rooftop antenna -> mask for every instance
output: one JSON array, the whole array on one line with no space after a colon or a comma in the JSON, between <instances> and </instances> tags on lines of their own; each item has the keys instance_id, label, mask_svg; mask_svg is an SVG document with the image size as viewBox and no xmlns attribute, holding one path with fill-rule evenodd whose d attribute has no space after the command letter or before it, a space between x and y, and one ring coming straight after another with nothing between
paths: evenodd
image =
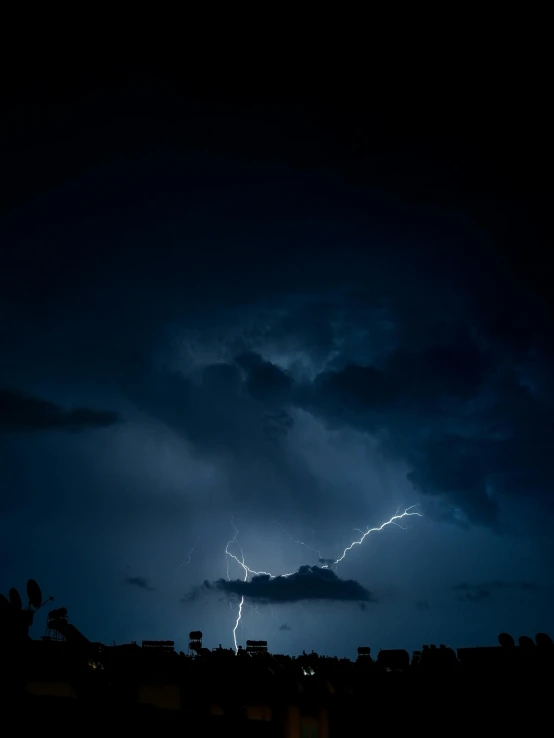
<instances>
[{"instance_id":1,"label":"rooftop antenna","mask_svg":"<svg viewBox=\"0 0 554 738\"><path fill-rule=\"evenodd\" d=\"M33 622L34 614L45 602L52 601L52 597L48 598L44 603L42 600L42 593L37 583L33 580L29 580L27 584L27 592L29 600L28 604L24 609L21 597L17 589L13 588L9 589L8 600L2 594L0 597L0 611L3 619L14 634L18 633L18 637L27 637L29 628Z\"/></svg>"},{"instance_id":2,"label":"rooftop antenna","mask_svg":"<svg viewBox=\"0 0 554 738\"><path fill-rule=\"evenodd\" d=\"M37 611L44 604L49 601L53 600L53 597L49 597L44 603L42 600L42 593L40 588L36 581L30 578L27 583L26 588L28 599L28 609L32 608Z\"/></svg>"}]
</instances>

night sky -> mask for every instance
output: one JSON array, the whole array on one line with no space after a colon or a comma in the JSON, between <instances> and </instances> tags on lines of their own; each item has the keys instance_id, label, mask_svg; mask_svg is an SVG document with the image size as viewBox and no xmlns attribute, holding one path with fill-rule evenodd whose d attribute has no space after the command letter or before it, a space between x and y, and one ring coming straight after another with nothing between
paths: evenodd
<instances>
[{"instance_id":1,"label":"night sky","mask_svg":"<svg viewBox=\"0 0 554 738\"><path fill-rule=\"evenodd\" d=\"M189 631L201 629L207 646L232 646L238 603L246 596L236 639L268 639L270 651L296 654L304 649L353 658L357 646L416 649L429 642L460 646L493 645L500 630L518 635L554 631L554 465L554 339L551 329L552 150L545 92L525 78L495 76L475 87L456 76L445 89L424 89L406 76L403 85L373 87L354 77L239 84L231 75L212 88L179 72L179 65L75 68L62 64L55 68L31 67L5 86L2 99L0 263L0 592L34 578L92 641L172 639L185 651ZM338 564L333 564L352 541L410 507L414 514L369 535ZM224 550L254 569L290 578L249 577ZM39 614L31 633L44 634L45 614Z\"/></svg>"}]
</instances>

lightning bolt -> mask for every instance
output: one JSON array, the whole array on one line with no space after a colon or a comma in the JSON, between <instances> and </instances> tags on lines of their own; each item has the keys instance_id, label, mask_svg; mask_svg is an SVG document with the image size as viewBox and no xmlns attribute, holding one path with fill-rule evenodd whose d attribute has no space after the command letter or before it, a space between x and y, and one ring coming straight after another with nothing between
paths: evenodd
<instances>
[{"instance_id":1,"label":"lightning bolt","mask_svg":"<svg viewBox=\"0 0 554 738\"><path fill-rule=\"evenodd\" d=\"M182 563L179 567L179 569L190 564L191 562L191 558L192 554L197 546L199 541L199 536L198 536L195 543L190 551L188 552L188 556L187 560Z\"/></svg>"},{"instance_id":2,"label":"lightning bolt","mask_svg":"<svg viewBox=\"0 0 554 738\"><path fill-rule=\"evenodd\" d=\"M226 557L227 579L230 580L229 561L229 557L235 560L244 570L244 580L246 583L250 571L244 562L244 556L241 550L241 559L240 559L229 551L229 547L235 543L238 537L239 532L233 520L231 520L234 530L234 537L228 541L225 550ZM238 611L236 621L233 630L233 637L235 652L236 655L238 652L238 646L236 634L239 624L242 618L242 612L245 599L243 594L239 603ZM232 610L233 610L231 602L230 604Z\"/></svg>"},{"instance_id":3,"label":"lightning bolt","mask_svg":"<svg viewBox=\"0 0 554 738\"><path fill-rule=\"evenodd\" d=\"M406 517L415 516L422 517L422 514L418 512L409 512L418 505L414 505L405 509L403 513L399 514L400 507L397 511L390 519L379 526L374 528L369 528L366 532L362 534L360 539L354 541L348 546L344 550L340 557L333 562L333 566L339 564L354 547L362 544L366 537L372 533L382 531L386 526L394 524L403 529L406 529L395 521ZM328 568L328 565L325 565L320 568Z\"/></svg>"},{"instance_id":4,"label":"lightning bolt","mask_svg":"<svg viewBox=\"0 0 554 738\"><path fill-rule=\"evenodd\" d=\"M233 559L244 571L244 581L246 582L249 575L255 576L264 575L269 576L272 580L278 576L286 577L291 576L294 572L281 575L274 575L268 572L254 570L247 566L244 560L244 555L242 551L240 559L228 549L236 543L239 533L238 529L232 519L232 523L234 530L234 537L228 541L225 548L227 577L228 581L230 580L229 559ZM235 653L238 654L238 646L236 634L237 630L242 618L243 607L245 602L245 596L243 595L240 600L235 624L233 630L233 638Z\"/></svg>"},{"instance_id":5,"label":"lightning bolt","mask_svg":"<svg viewBox=\"0 0 554 738\"><path fill-rule=\"evenodd\" d=\"M354 541L345 548L342 553L330 566L335 566L345 559L349 551L362 544L366 537L373 533L379 532L389 525L395 525L404 530L408 530L396 521L413 516L423 517L422 513L411 511L419 505L415 504L407 508L400 514L400 507L391 518L377 527L369 528L364 532L360 529L353 529L361 534L360 538ZM232 519L231 521L234 529L234 536L226 543L225 553L227 580L230 581L229 559L233 559L244 571L244 583L248 580L248 575L255 576L265 575L274 580L278 576L286 578L297 572L276 575L269 572L252 570L245 562L242 548L240 560L229 548L236 543L240 532ZM239 604L236 621L232 632L235 652L238 653L237 630L242 618L243 609L246 596L242 595ZM285 534L294 542L309 548L319 554L319 559L323 558L318 550L302 541L293 539L282 526L280 526ZM321 565L322 569L329 568L329 564ZM234 612L231 602L231 610Z\"/></svg>"},{"instance_id":6,"label":"lightning bolt","mask_svg":"<svg viewBox=\"0 0 554 738\"><path fill-rule=\"evenodd\" d=\"M238 654L238 647L236 634L238 626L242 618L242 611L245 599L244 594L241 598L239 605L237 617L233 631L233 640L234 642L235 654ZM248 576L247 571L245 567L245 577L244 581L246 581Z\"/></svg>"}]
</instances>

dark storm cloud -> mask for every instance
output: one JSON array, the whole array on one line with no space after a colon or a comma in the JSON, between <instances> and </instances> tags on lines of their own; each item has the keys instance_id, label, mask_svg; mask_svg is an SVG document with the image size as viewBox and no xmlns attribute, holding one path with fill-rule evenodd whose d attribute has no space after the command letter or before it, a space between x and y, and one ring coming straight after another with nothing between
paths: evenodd
<instances>
[{"instance_id":1,"label":"dark storm cloud","mask_svg":"<svg viewBox=\"0 0 554 738\"><path fill-rule=\"evenodd\" d=\"M237 357L237 363L240 363L248 369L248 373L246 383L246 389L250 396L264 403L281 403L288 400L292 383L292 378L285 372L270 362L261 360L256 354L250 354L250 360L254 359L253 363L249 364L245 362L245 356Z\"/></svg>"},{"instance_id":2,"label":"dark storm cloud","mask_svg":"<svg viewBox=\"0 0 554 738\"><path fill-rule=\"evenodd\" d=\"M299 393L299 400L313 412L322 414L334 425L350 425L369 432L381 438L383 451L389 456L408 463L412 468L409 478L418 491L424 494L446 496L472 519L490 523L495 519L495 503L487 496L487 473L493 471L477 447L479 443L468 410L468 403L477 398L489 371L489 358L464 334L422 348L418 351L402 349L394 350L380 366L351 364L339 370L323 372L311 387L303 387ZM473 458L468 462L468 448Z\"/></svg>"},{"instance_id":3,"label":"dark storm cloud","mask_svg":"<svg viewBox=\"0 0 554 738\"><path fill-rule=\"evenodd\" d=\"M155 588L151 586L150 582L149 582L148 578L137 576L139 577L130 577L125 579L125 583L147 591L155 591Z\"/></svg>"},{"instance_id":4,"label":"dark storm cloud","mask_svg":"<svg viewBox=\"0 0 554 738\"><path fill-rule=\"evenodd\" d=\"M310 601L376 601L372 593L354 580L343 580L330 570L317 567L301 566L297 572L288 577L279 576L272 579L266 575L254 576L251 581L220 579L213 583L204 583L207 589L213 588L227 593L246 597L252 600L269 603Z\"/></svg>"},{"instance_id":5,"label":"dark storm cloud","mask_svg":"<svg viewBox=\"0 0 554 738\"><path fill-rule=\"evenodd\" d=\"M277 414L270 414L266 415L263 421L263 430L265 438L274 445L278 444L283 440L294 424L292 417L286 412L282 412Z\"/></svg>"},{"instance_id":6,"label":"dark storm cloud","mask_svg":"<svg viewBox=\"0 0 554 738\"><path fill-rule=\"evenodd\" d=\"M294 422L294 408L305 409L332 428L355 428L378 438L387 460L409 468L409 481L444 521L498 525L502 494L524 495L552 504L554 436L553 346L539 304L517 287L497 252L454 214L436 208L428 218L408 203L403 205L373 193L373 205L364 200L363 212L350 206L361 193L317 182L292 176L280 190L270 170L237 172L213 167L227 181L221 201L219 192L204 193L210 208L166 226L164 218L151 212L147 236L136 237L136 199L127 223L134 236L110 240L110 272L106 272L106 249L87 248L87 260L66 259L73 278L48 290L42 273L50 266L45 253L34 267L30 289L13 289L14 306L26 295L33 295L37 313L57 315L54 336L39 323L31 345L41 347L34 356L23 348L24 360L61 362L84 376L92 365L97 376L112 382L143 411L172 426L205 454L255 463L278 476L307 510L318 492L315 477L291 462L283 449ZM223 357L183 367L174 355L172 369L160 369L157 352L172 330L202 335L197 347L202 355L204 337L216 335ZM117 203L124 183L146 196L148 189L127 172L122 180L105 176ZM212 181L204 162L198 161L190 182L174 190L196 192L196 180ZM252 219L252 204L260 190L266 203L278 203L279 217L266 205L262 216ZM15 320L9 346L21 351L19 322ZM87 297L70 315L64 305L76 303L72 290ZM67 199L57 202L58 221L66 223ZM68 254L74 246L75 232L65 233ZM306 353L313 364L307 369L296 355ZM263 309L271 316L252 328ZM63 287L64 300L55 314L56 299ZM127 274L124 293L116 274ZM290 269L292 258L309 268ZM32 260L25 258L17 268L27 270ZM80 190L81 202L97 205ZM74 217L78 234L84 218ZM304 195L312 188L315 194L309 203ZM329 215L322 206L322 194L330 207ZM191 248L174 248L186 239ZM25 223L15 222L19 234Z\"/></svg>"},{"instance_id":7,"label":"dark storm cloud","mask_svg":"<svg viewBox=\"0 0 554 738\"><path fill-rule=\"evenodd\" d=\"M273 381L282 371L270 365L269 376L252 382L251 372L231 359L225 361L177 371L166 367L144 368L142 373L136 369L131 383L128 378L122 388L126 395L140 411L161 421L186 439L205 458L225 467L230 473L230 497L236 505L247 500L249 506L265 512L272 504L274 513L288 506L311 514L313 510L313 493L318 490L319 482L300 460L285 450L285 442L294 423L287 400L290 390L283 392L283 385L291 387L292 381L279 383L279 388L273 388ZM267 488L268 479L275 492L260 499L259 491ZM267 384L271 385L268 399L262 390ZM268 368L254 358L255 363L262 364L262 376Z\"/></svg>"},{"instance_id":8,"label":"dark storm cloud","mask_svg":"<svg viewBox=\"0 0 554 738\"><path fill-rule=\"evenodd\" d=\"M245 381L238 366L233 363L221 362L206 366L189 376L183 373L168 371L151 372L137 378L137 382L127 386L127 395L143 410L160 419L176 430L183 433L197 446L210 453L232 453L237 454L250 453L252 448L260 445L260 432L272 423L267 418L267 410L251 399L244 387Z\"/></svg>"},{"instance_id":9,"label":"dark storm cloud","mask_svg":"<svg viewBox=\"0 0 554 738\"><path fill-rule=\"evenodd\" d=\"M290 408L296 406L307 410L336 428L353 427L379 438L384 456L409 465L408 478L419 493L447 502L450 507L441 513L444 520L477 522L488 525L496 525L500 494L505 493L544 495L554 481L554 469L550 462L554 449L554 411L535 394L526 380L525 355L521 357L521 372L514 371L504 352L490 347L493 339L484 330L481 336L453 327L448 330L440 324L429 338L422 338L421 348L396 348L376 365L350 363L340 368L323 370L311 381L293 380L291 375L253 353L236 357L243 374L232 386L233 394L226 402L236 402L254 418L261 406L271 406L275 415L257 419L264 428L266 437L283 438L291 427Z\"/></svg>"},{"instance_id":10,"label":"dark storm cloud","mask_svg":"<svg viewBox=\"0 0 554 738\"><path fill-rule=\"evenodd\" d=\"M129 393L141 408L170 424L203 450L240 457L246 455L286 469L285 456L275 456L293 425L294 407L306 410L334 429L353 428L378 438L384 457L409 467L408 478L418 492L443 505L435 514L450 522L497 525L501 495L508 494L539 496L552 504L548 491L554 483L554 405L546 403L548 381L537 338L521 342L519 329L505 325L499 341L499 326L478 325L472 331L446 319L421 321L406 340L402 332L402 316L395 316L396 346L376 355L372 361L340 360L340 351L333 352L334 358L311 379L286 371L254 351L240 352L226 360L191 373L161 372L147 377ZM366 338L357 344L357 355L363 355Z\"/></svg>"},{"instance_id":11,"label":"dark storm cloud","mask_svg":"<svg viewBox=\"0 0 554 738\"><path fill-rule=\"evenodd\" d=\"M16 390L3 388L0 392L0 430L13 431L35 431L56 429L71 430L110 426L120 421L120 417L116 413L99 411L83 408L66 410L55 404L36 397L30 396Z\"/></svg>"},{"instance_id":12,"label":"dark storm cloud","mask_svg":"<svg viewBox=\"0 0 554 738\"><path fill-rule=\"evenodd\" d=\"M491 525L497 521L498 493L511 491L521 494L532 492L545 495L554 480L554 469L550 462L554 448L554 414L551 409L542 406L517 376L503 370L501 362L491 365L490 357L474 348L460 353L453 346L440 346L420 357L395 354L381 371L371 366L350 366L336 372L325 372L312 387L305 390L303 400L307 408L323 414L334 425L352 425L380 437L383 451L391 458L406 462L411 468L408 477L417 491L425 495L442 497L472 521Z\"/></svg>"},{"instance_id":13,"label":"dark storm cloud","mask_svg":"<svg viewBox=\"0 0 554 738\"><path fill-rule=\"evenodd\" d=\"M237 218L230 224L224 207L212 219L175 225L201 244L193 253L173 248L165 230L160 239L140 240L140 259L130 259L129 245L112 246L118 267L131 270L123 298L117 281L88 288L78 319L64 311L55 335L45 348L74 371L85 373L91 365L101 379L113 382L140 410L170 425L205 454L255 462L274 471L307 509L317 482L299 464L293 469L283 449L294 422L294 408L305 409L332 428L355 428L378 438L387 460L409 468L409 480L444 520L497 526L502 494L524 495L552 504L554 437L554 348L545 318L535 303L509 283L509 278L485 248L477 263L453 234L457 220L434 219L433 228L417 220L417 244L405 229L371 228L372 246L367 250L366 223L340 214L329 223L320 213L315 220L267 218L243 233L239 223L250 214L237 202ZM288 268L289 260L280 257L271 281L259 246L270 235L271 244L291 242L309 268L303 273ZM190 353L196 361L211 340L217 348L189 368L177 351L168 362L160 361L159 348L190 334L202 336ZM233 242L246 245L225 255L209 243L222 243L226 227ZM98 273L104 274L104 261L92 250ZM219 263L219 277L214 276L212 264ZM158 277L163 290L151 285ZM94 304L93 318L86 312Z\"/></svg>"},{"instance_id":14,"label":"dark storm cloud","mask_svg":"<svg viewBox=\"0 0 554 738\"><path fill-rule=\"evenodd\" d=\"M538 584L526 581L514 582L496 580L488 583L473 584L463 583L453 586L453 590L457 592L457 599L470 602L474 604L482 604L489 601L494 593L499 591L516 592L528 592L540 589Z\"/></svg>"},{"instance_id":15,"label":"dark storm cloud","mask_svg":"<svg viewBox=\"0 0 554 738\"><path fill-rule=\"evenodd\" d=\"M419 326L419 345L399 346L371 363L350 363L320 372L313 382L290 382L290 377L276 367L272 375L265 367L266 382L257 386L256 398L260 401L272 398L275 385L283 391L289 386L288 405L305 408L334 427L354 427L380 438L382 451L389 459L409 464L408 478L419 493L447 501L451 508L440 513L444 519L459 522L465 521L496 525L500 495L504 493L531 494L546 497L554 481L554 469L550 462L554 449L554 408L545 402L547 387L532 386L533 363L540 355L538 337L521 342L519 326L514 326L512 342L511 323L504 324L501 344L497 341L499 325L477 325L472 331L437 320L426 332ZM514 351L518 353L518 364L514 366Z\"/></svg>"}]
</instances>

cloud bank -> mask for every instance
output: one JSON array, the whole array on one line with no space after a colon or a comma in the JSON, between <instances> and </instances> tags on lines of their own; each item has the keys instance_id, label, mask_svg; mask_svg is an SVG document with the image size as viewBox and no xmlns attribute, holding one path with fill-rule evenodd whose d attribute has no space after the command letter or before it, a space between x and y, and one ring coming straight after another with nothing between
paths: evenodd
<instances>
[{"instance_id":1,"label":"cloud bank","mask_svg":"<svg viewBox=\"0 0 554 738\"><path fill-rule=\"evenodd\" d=\"M553 501L548 493L554 483L554 408L540 397L545 388L534 379L533 342L518 344L518 326L504 326L501 342L493 327L479 332L438 323L409 347L401 345L363 361L333 352L332 345L340 346L339 332L328 348L329 361L310 377L293 363L285 368L261 355L266 348L242 353L229 345L222 360L189 370L159 372L155 382L139 382L128 394L137 405L175 428L205 453L244 458L253 456L270 464L280 455L280 473L287 467L283 449L294 428L297 411L307 412L331 430L354 429L376 440L381 456L391 464L407 468L407 478L415 491L437 507L439 517L455 523L497 526L502 495L544 497L548 505ZM512 350L520 352L519 366L514 368ZM291 341L290 334L282 332L281 342ZM278 325L273 328L279 338Z\"/></svg>"},{"instance_id":2,"label":"cloud bank","mask_svg":"<svg viewBox=\"0 0 554 738\"><path fill-rule=\"evenodd\" d=\"M374 595L359 583L353 580L342 580L333 571L315 566L302 566L293 574L287 577L279 576L272 578L266 575L255 576L249 581L220 579L212 583L205 582L205 589L215 589L230 595L244 596L250 600L266 603L288 603L306 601L352 601L363 602L376 601Z\"/></svg>"},{"instance_id":3,"label":"cloud bank","mask_svg":"<svg viewBox=\"0 0 554 738\"><path fill-rule=\"evenodd\" d=\"M138 588L148 591L155 591L155 589L150 583L147 577L136 576L138 577L130 577L125 579L125 583Z\"/></svg>"},{"instance_id":4,"label":"cloud bank","mask_svg":"<svg viewBox=\"0 0 554 738\"><path fill-rule=\"evenodd\" d=\"M66 410L55 404L39 398L27 395L17 390L6 388L0 388L0 430L26 432L61 429L66 431L109 426L116 424L120 419L116 413L104 411L97 411L85 408Z\"/></svg>"}]
</instances>

